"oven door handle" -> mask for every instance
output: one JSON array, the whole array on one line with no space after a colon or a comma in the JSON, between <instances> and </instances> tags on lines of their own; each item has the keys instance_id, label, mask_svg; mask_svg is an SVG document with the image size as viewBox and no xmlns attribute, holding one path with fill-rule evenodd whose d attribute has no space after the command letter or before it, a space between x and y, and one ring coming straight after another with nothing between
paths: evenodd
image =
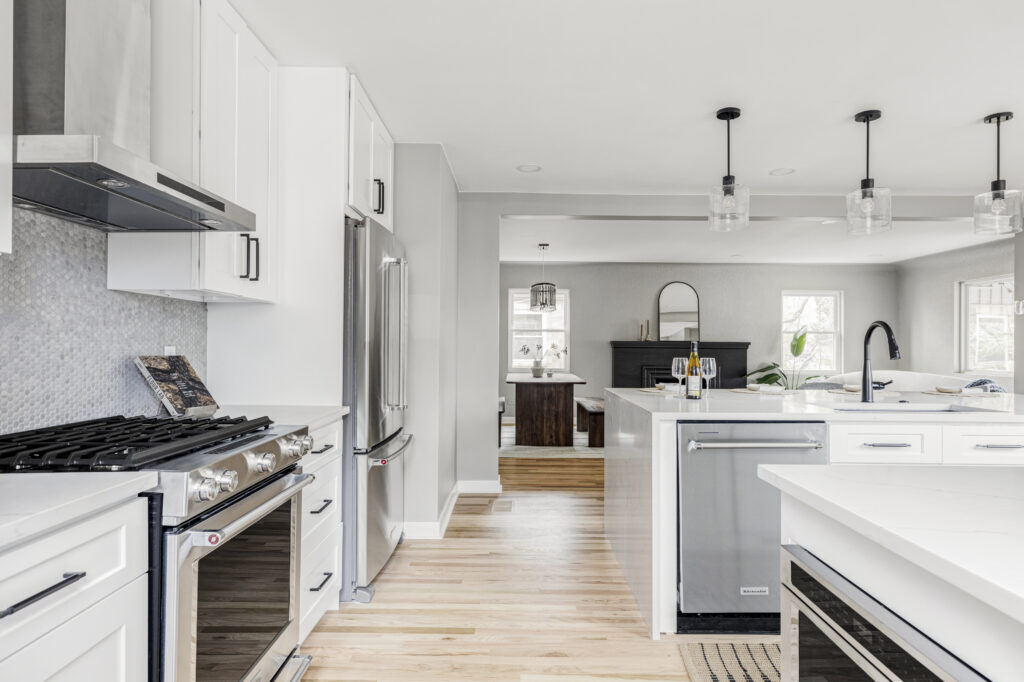
<instances>
[{"instance_id":1,"label":"oven door handle","mask_svg":"<svg viewBox=\"0 0 1024 682\"><path fill-rule=\"evenodd\" d=\"M291 482L285 489L264 503L217 530L197 530L188 532L192 546L203 547L214 547L238 534L250 525L265 515L268 510L272 510L296 495L303 488L312 483L315 478L314 474L298 474L289 477Z\"/></svg>"}]
</instances>

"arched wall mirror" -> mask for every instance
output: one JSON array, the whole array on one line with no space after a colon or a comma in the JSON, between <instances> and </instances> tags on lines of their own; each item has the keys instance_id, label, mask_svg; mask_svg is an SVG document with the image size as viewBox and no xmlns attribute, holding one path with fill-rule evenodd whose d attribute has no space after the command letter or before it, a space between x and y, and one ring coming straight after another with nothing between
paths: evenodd
<instances>
[{"instance_id":1,"label":"arched wall mirror","mask_svg":"<svg viewBox=\"0 0 1024 682\"><path fill-rule=\"evenodd\" d=\"M659 341L700 341L699 300L697 293L692 286L683 282L671 282L664 286L659 295Z\"/></svg>"}]
</instances>

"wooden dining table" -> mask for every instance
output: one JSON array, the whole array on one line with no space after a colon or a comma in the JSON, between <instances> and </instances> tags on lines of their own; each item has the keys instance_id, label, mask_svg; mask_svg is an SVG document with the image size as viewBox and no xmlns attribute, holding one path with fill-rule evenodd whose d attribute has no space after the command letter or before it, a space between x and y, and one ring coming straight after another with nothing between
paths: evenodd
<instances>
[{"instance_id":1,"label":"wooden dining table","mask_svg":"<svg viewBox=\"0 0 1024 682\"><path fill-rule=\"evenodd\" d=\"M515 440L516 445L569 447L573 445L573 414L574 410L573 385L587 383L581 377L570 373L554 373L550 378L546 376L535 378L529 373L508 373L505 382L516 386L515 416L516 433Z\"/></svg>"}]
</instances>

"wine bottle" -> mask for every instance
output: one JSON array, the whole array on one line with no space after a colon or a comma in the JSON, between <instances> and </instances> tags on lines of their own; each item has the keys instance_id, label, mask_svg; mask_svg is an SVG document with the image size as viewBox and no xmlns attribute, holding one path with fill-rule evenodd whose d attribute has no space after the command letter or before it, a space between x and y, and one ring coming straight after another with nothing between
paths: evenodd
<instances>
[{"instance_id":1,"label":"wine bottle","mask_svg":"<svg viewBox=\"0 0 1024 682\"><path fill-rule=\"evenodd\" d=\"M689 356L687 367L686 386L686 398L698 400L701 398L702 384L702 370L698 353L698 343L695 341L691 343L691 352Z\"/></svg>"}]
</instances>

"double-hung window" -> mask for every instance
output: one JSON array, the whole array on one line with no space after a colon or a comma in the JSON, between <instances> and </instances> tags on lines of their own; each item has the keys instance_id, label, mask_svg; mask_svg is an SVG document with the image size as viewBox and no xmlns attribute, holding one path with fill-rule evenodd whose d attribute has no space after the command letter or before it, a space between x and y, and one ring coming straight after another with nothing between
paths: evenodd
<instances>
[{"instance_id":1,"label":"double-hung window","mask_svg":"<svg viewBox=\"0 0 1024 682\"><path fill-rule=\"evenodd\" d=\"M508 340L509 354L508 365L509 371L523 371L531 367L535 358L541 359L544 367L559 371L569 371L569 356L563 349L569 348L570 295L568 290L558 288L556 296L556 310L549 312L535 312L530 310L530 289L508 289Z\"/></svg>"},{"instance_id":2,"label":"double-hung window","mask_svg":"<svg viewBox=\"0 0 1024 682\"><path fill-rule=\"evenodd\" d=\"M1007 375L1013 373L1014 345L1013 275L960 282L958 299L959 317L958 332L960 371L981 374Z\"/></svg>"},{"instance_id":3,"label":"double-hung window","mask_svg":"<svg viewBox=\"0 0 1024 682\"><path fill-rule=\"evenodd\" d=\"M843 372L842 344L843 322L843 296L841 291L782 291L782 320L781 328L782 366L785 371L795 370L805 376L809 373L825 375L837 374ZM794 357L791 351L791 343L795 333L804 328L808 331L803 353L798 357Z\"/></svg>"}]
</instances>

